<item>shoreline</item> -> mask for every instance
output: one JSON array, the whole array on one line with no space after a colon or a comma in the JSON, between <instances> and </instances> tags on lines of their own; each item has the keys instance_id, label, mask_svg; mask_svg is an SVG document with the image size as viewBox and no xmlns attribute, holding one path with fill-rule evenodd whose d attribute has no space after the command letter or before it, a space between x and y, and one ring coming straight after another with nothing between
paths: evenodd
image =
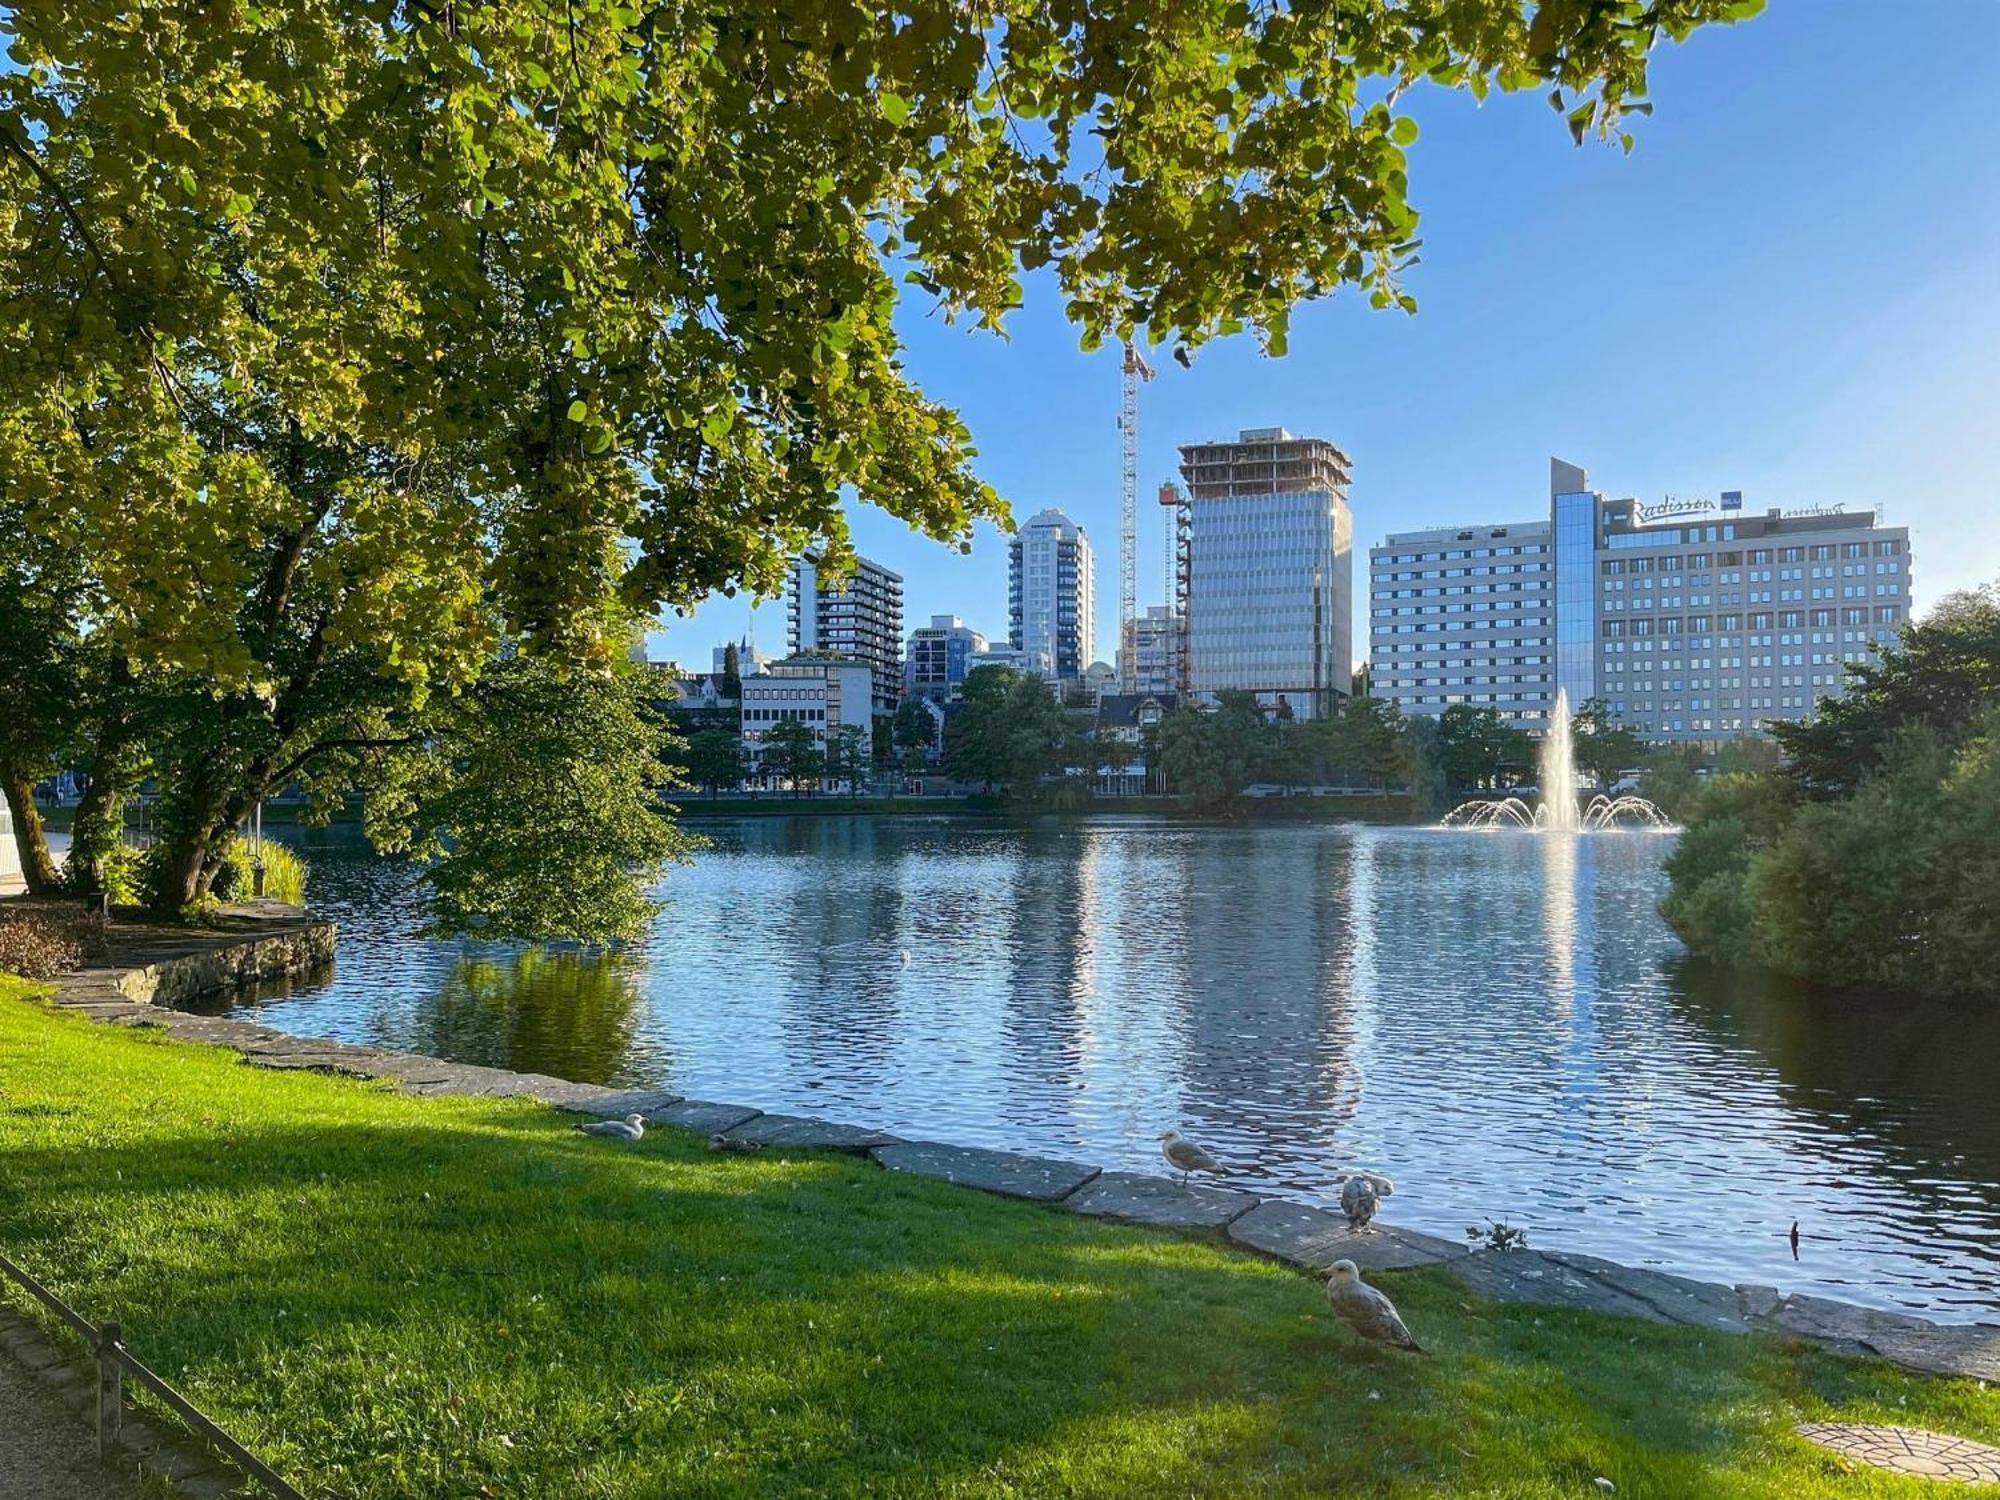
<instances>
[{"instance_id":1,"label":"shoreline","mask_svg":"<svg viewBox=\"0 0 2000 1500\"><path fill-rule=\"evenodd\" d=\"M1556 1249L1481 1250L1386 1224L1356 1235L1340 1215L1290 1200L1051 1158L901 1137L844 1123L767 1111L750 1104L691 1099L669 1089L621 1089L292 1034L259 1023L174 1009L153 1002L163 993L179 1002L225 989L332 942L332 926L291 908L269 905L230 913L231 930L176 935L172 951L114 951L111 960L55 980L50 1004L100 1023L161 1029L174 1039L230 1048L256 1067L317 1071L380 1081L415 1096L531 1097L561 1109L605 1117L641 1112L658 1123L720 1137L727 1146L826 1149L865 1155L878 1165L1120 1222L1216 1237L1311 1274L1344 1257L1368 1271L1442 1267L1472 1291L1497 1301L1584 1309L1715 1331L1777 1335L1849 1355L1875 1355L1905 1368L1947 1377L2000 1380L2000 1323L1950 1324L1752 1283L1712 1283Z\"/></svg>"}]
</instances>

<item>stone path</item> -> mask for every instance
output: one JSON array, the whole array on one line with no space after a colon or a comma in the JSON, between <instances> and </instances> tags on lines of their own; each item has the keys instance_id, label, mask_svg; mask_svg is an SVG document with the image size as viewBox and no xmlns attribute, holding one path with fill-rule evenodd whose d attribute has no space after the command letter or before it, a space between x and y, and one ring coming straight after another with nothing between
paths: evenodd
<instances>
[{"instance_id":1,"label":"stone path","mask_svg":"<svg viewBox=\"0 0 2000 1500\"><path fill-rule=\"evenodd\" d=\"M1721 1286L1572 1253L1524 1249L1495 1252L1381 1224L1355 1234L1338 1214L1242 1191L997 1150L906 1140L866 1128L757 1110L750 1106L685 1098L665 1090L622 1090L287 1034L247 1021L156 1008L127 999L114 974L89 970L62 985L55 1001L107 1023L161 1028L177 1039L233 1047L251 1066L328 1072L384 1080L417 1096L533 1097L563 1108L606 1117L642 1112L652 1122L721 1137L719 1146L829 1149L865 1153L881 1166L1104 1218L1190 1232L1221 1233L1229 1242L1316 1273L1343 1257L1369 1272L1444 1266L1470 1289L1495 1301L1565 1307L1729 1333L1761 1332L1809 1342L1839 1353L1878 1356L1910 1369L1946 1376L2000 1380L2000 1325L1957 1326L1754 1286Z\"/></svg>"},{"instance_id":2,"label":"stone path","mask_svg":"<svg viewBox=\"0 0 2000 1500\"><path fill-rule=\"evenodd\" d=\"M1804 1438L1854 1461L1884 1470L1942 1480L1983 1484L2000 1484L2000 1449L1924 1429L1837 1423L1804 1424L1795 1429Z\"/></svg>"},{"instance_id":3,"label":"stone path","mask_svg":"<svg viewBox=\"0 0 2000 1500\"><path fill-rule=\"evenodd\" d=\"M68 1409L44 1383L11 1358L0 1353L0 1495L10 1500L137 1500L139 1488L128 1476L108 1472L98 1464L94 1434L88 1422Z\"/></svg>"}]
</instances>

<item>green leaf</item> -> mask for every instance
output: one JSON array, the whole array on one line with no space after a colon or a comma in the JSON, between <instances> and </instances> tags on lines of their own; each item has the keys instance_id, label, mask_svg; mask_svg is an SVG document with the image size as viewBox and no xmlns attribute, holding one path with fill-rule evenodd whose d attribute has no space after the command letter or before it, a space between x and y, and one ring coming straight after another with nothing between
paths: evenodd
<instances>
[{"instance_id":1,"label":"green leaf","mask_svg":"<svg viewBox=\"0 0 2000 1500\"><path fill-rule=\"evenodd\" d=\"M882 114L893 124L901 126L908 117L910 110L910 102L894 92L884 91L878 96L878 106Z\"/></svg>"},{"instance_id":2,"label":"green leaf","mask_svg":"<svg viewBox=\"0 0 2000 1500\"><path fill-rule=\"evenodd\" d=\"M572 401L567 410L567 416L570 421L580 423L587 419L589 411L587 403L580 398Z\"/></svg>"},{"instance_id":3,"label":"green leaf","mask_svg":"<svg viewBox=\"0 0 2000 1500\"><path fill-rule=\"evenodd\" d=\"M1391 138L1398 145L1407 146L1416 141L1419 135L1419 126L1413 118L1405 116L1397 118L1392 129Z\"/></svg>"}]
</instances>

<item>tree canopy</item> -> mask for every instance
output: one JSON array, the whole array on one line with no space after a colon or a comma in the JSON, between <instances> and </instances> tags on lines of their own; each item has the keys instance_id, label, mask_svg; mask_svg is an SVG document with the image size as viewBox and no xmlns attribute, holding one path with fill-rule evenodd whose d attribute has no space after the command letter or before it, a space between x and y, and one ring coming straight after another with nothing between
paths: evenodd
<instances>
[{"instance_id":1,"label":"tree canopy","mask_svg":"<svg viewBox=\"0 0 2000 1500\"><path fill-rule=\"evenodd\" d=\"M775 593L789 560L811 547L835 567L851 556L841 498L856 493L930 536L965 547L977 519L1006 520L962 422L907 378L892 318L905 285L950 315L995 328L1044 268L1086 346L1135 334L1187 348L1244 329L1283 354L1291 306L1352 284L1380 307L1412 306L1398 276L1418 250L1406 155L1418 128L1397 102L1408 87L1547 89L1574 137L1615 135L1644 104L1647 55L1657 40L1753 13L1756 0L1411 0L1394 7L1018 3L640 8L609 0L180 7L25 2L0 17L11 66L0 77L0 496L25 535L74 548L88 575L82 624L135 691L93 717L106 744L144 746L167 787L157 894L168 907L202 898L219 869L227 829L263 795L299 778L328 798L381 777L402 751L471 721L453 705L515 654L562 661L588 696L612 678L634 621L726 588Z\"/></svg>"}]
</instances>

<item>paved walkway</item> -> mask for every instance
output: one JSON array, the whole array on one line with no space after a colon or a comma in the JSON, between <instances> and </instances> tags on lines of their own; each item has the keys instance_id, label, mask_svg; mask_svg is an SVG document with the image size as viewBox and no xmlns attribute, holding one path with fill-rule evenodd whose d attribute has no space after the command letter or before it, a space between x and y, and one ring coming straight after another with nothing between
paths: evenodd
<instances>
[{"instance_id":1,"label":"paved walkway","mask_svg":"<svg viewBox=\"0 0 2000 1500\"><path fill-rule=\"evenodd\" d=\"M94 1437L88 1423L73 1414L31 1374L0 1350L0 1494L11 1500L138 1500L140 1492L131 1478L105 1471L98 1464Z\"/></svg>"}]
</instances>

